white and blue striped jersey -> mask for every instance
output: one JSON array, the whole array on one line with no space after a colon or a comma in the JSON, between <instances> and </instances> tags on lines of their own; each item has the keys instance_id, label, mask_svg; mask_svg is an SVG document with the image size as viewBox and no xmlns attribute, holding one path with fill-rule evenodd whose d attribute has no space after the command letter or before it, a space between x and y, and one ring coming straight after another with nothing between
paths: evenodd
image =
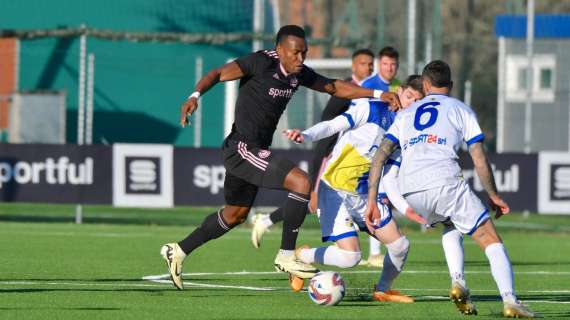
<instances>
[{"instance_id":1,"label":"white and blue striped jersey","mask_svg":"<svg viewBox=\"0 0 570 320\"><path fill-rule=\"evenodd\" d=\"M383 139L385 132L381 125L384 113L382 108L377 104L370 103L369 99L353 100L351 107L344 113L329 121L322 122L304 131L303 135L308 141L321 139L340 131L338 139L327 162L325 170L321 178L325 183L335 190L347 192L353 194L368 194L368 180L371 161L379 146L379 142ZM399 156L396 152L387 162L386 171L392 165L399 165L400 161Z\"/></svg>"},{"instance_id":2,"label":"white and blue striped jersey","mask_svg":"<svg viewBox=\"0 0 570 320\"><path fill-rule=\"evenodd\" d=\"M443 95L437 95L431 94L397 114L394 122L387 132L386 137L400 145L403 159L400 171L402 194L425 190L454 183L462 178L462 172L457 160L457 152L464 140L468 145L484 140L484 136L477 121L476 115L471 108L457 99Z\"/></svg>"},{"instance_id":3,"label":"white and blue striped jersey","mask_svg":"<svg viewBox=\"0 0 570 320\"><path fill-rule=\"evenodd\" d=\"M396 93L401 84L398 79L393 79L390 83L386 82L381 78L379 74L375 74L362 81L361 87L376 90L381 90L387 92L392 92ZM377 106L380 118L380 125L383 129L387 131L390 126L393 122L397 112L390 111L389 104L386 102L379 99L369 98L370 103Z\"/></svg>"}]
</instances>

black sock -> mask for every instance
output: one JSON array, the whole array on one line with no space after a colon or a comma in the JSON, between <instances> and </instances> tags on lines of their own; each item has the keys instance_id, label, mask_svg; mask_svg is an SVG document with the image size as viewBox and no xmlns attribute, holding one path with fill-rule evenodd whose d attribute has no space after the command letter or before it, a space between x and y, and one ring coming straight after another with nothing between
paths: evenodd
<instances>
[{"instance_id":1,"label":"black sock","mask_svg":"<svg viewBox=\"0 0 570 320\"><path fill-rule=\"evenodd\" d=\"M213 239L218 238L232 229L234 227L228 225L225 221L222 215L222 208L218 211L209 215L203 220L202 224L184 239L177 243L186 254L190 254L194 250L203 244Z\"/></svg>"},{"instance_id":2,"label":"black sock","mask_svg":"<svg viewBox=\"0 0 570 320\"><path fill-rule=\"evenodd\" d=\"M300 226L301 226L305 218L308 209L309 195L305 195L292 192L289 194L283 210L283 227L281 249L286 250L294 250Z\"/></svg>"},{"instance_id":3,"label":"black sock","mask_svg":"<svg viewBox=\"0 0 570 320\"><path fill-rule=\"evenodd\" d=\"M270 213L269 218L272 222L274 224L283 221L284 216L283 211L283 207L281 207Z\"/></svg>"}]
</instances>

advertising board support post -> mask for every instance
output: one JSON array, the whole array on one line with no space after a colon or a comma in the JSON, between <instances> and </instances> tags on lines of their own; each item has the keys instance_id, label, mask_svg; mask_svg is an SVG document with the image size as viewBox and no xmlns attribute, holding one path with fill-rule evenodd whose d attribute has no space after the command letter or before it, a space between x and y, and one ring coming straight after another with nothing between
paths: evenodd
<instances>
[{"instance_id":1,"label":"advertising board support post","mask_svg":"<svg viewBox=\"0 0 570 320\"><path fill-rule=\"evenodd\" d=\"M80 39L79 59L78 100L78 121L77 144L82 147L84 144L91 145L92 143L93 126L94 88L94 65L95 57L93 53L86 55L87 47L85 29L86 29L84 24L81 25L82 32ZM82 222L83 210L81 201L76 205L75 216L75 224L81 224ZM81 200L82 189L81 187L79 191ZM87 73L86 70L86 59L87 61ZM83 150L81 147L79 151Z\"/></svg>"},{"instance_id":2,"label":"advertising board support post","mask_svg":"<svg viewBox=\"0 0 570 320\"><path fill-rule=\"evenodd\" d=\"M84 106L85 102L85 76L86 45L86 41L85 26L83 23L81 26L82 33L80 37L79 58L78 90L78 100L77 111L78 115L77 126L78 130L77 135L77 144L80 146L84 144L84 120L85 116L84 114L85 110ZM76 206L75 215L75 220L76 224L82 224L82 206L79 202Z\"/></svg>"}]
</instances>

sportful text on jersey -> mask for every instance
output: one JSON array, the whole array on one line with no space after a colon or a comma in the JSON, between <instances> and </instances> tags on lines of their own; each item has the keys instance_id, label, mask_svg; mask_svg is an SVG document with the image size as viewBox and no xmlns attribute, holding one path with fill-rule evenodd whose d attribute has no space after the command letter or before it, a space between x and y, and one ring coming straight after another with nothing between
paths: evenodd
<instances>
[{"instance_id":1,"label":"sportful text on jersey","mask_svg":"<svg viewBox=\"0 0 570 320\"><path fill-rule=\"evenodd\" d=\"M272 141L273 134L276 129L279 119L285 109L287 104L300 85L309 87L322 78L310 68L304 65L300 73L296 74L287 74L281 66L277 52L273 50L262 50L242 57L235 60L245 76L240 80L239 91L235 111L235 119L230 138L248 143L250 145L265 148L269 147Z\"/></svg>"}]
</instances>

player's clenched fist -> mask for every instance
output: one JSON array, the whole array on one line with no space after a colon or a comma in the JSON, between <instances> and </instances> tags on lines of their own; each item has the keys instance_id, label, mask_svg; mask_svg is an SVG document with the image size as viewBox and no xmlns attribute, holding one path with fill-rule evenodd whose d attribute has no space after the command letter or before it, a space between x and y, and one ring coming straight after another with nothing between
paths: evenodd
<instances>
[{"instance_id":1,"label":"player's clenched fist","mask_svg":"<svg viewBox=\"0 0 570 320\"><path fill-rule=\"evenodd\" d=\"M497 195L494 195L489 197L489 204L492 210L495 211L495 218L498 219L504 215L510 213L510 208L508 205L501 197Z\"/></svg>"},{"instance_id":2,"label":"player's clenched fist","mask_svg":"<svg viewBox=\"0 0 570 320\"><path fill-rule=\"evenodd\" d=\"M401 103L397 94L393 92L385 92L387 91L383 92L382 93L380 97L381 100L386 102L389 103L390 107L390 111L394 112L398 111L401 107Z\"/></svg>"},{"instance_id":3,"label":"player's clenched fist","mask_svg":"<svg viewBox=\"0 0 570 320\"><path fill-rule=\"evenodd\" d=\"M189 122L188 117L192 115L197 108L198 106L198 99L194 97L191 97L188 99L182 104L180 114L180 123L183 128L187 125L190 125L190 120Z\"/></svg>"},{"instance_id":4,"label":"player's clenched fist","mask_svg":"<svg viewBox=\"0 0 570 320\"><path fill-rule=\"evenodd\" d=\"M424 225L428 223L426 219L415 211L412 207L408 207L404 213L405 216L410 220L418 223L422 225Z\"/></svg>"},{"instance_id":5,"label":"player's clenched fist","mask_svg":"<svg viewBox=\"0 0 570 320\"><path fill-rule=\"evenodd\" d=\"M283 131L283 134L290 140L296 143L302 143L304 142L304 138L300 130L298 129L290 129Z\"/></svg>"},{"instance_id":6,"label":"player's clenched fist","mask_svg":"<svg viewBox=\"0 0 570 320\"><path fill-rule=\"evenodd\" d=\"M376 226L380 224L380 212L378 208L377 203L375 202L368 201L367 206L365 210L365 223L370 233L370 234L374 234L375 229L375 225Z\"/></svg>"}]
</instances>

